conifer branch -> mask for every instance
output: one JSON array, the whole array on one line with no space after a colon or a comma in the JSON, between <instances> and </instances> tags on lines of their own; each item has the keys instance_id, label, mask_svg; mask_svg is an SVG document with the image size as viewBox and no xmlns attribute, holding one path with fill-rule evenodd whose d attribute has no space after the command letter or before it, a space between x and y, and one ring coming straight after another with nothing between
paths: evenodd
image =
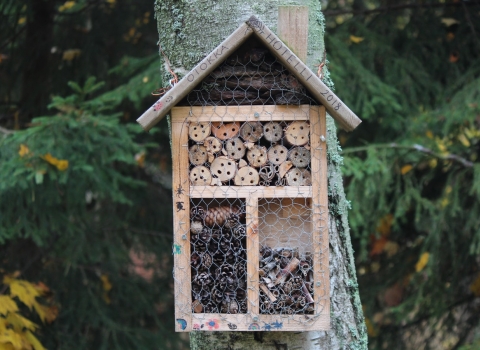
<instances>
[{"instance_id":1,"label":"conifer branch","mask_svg":"<svg viewBox=\"0 0 480 350\"><path fill-rule=\"evenodd\" d=\"M465 167L470 168L474 166L474 163L460 156L453 154L449 154L445 155L443 154L437 153L430 149L418 144L415 144L411 146L407 145L402 145L395 143L389 143L387 144L377 144L359 147L354 147L347 149L342 152L344 154L360 152L365 151L371 149L382 149L386 148L397 149L401 149L412 150L427 154L436 158L444 160L450 160L459 163Z\"/></svg>"},{"instance_id":2,"label":"conifer branch","mask_svg":"<svg viewBox=\"0 0 480 350\"><path fill-rule=\"evenodd\" d=\"M462 1L457 3L419 3L421 4L413 3L408 3L392 5L380 7L374 9L368 10L355 10L351 9L347 10L327 10L323 12L325 17L345 14L362 15L366 15L381 12L397 11L407 9L431 8L446 7L452 7L480 5L480 1L472 1L466 2Z\"/></svg>"}]
</instances>

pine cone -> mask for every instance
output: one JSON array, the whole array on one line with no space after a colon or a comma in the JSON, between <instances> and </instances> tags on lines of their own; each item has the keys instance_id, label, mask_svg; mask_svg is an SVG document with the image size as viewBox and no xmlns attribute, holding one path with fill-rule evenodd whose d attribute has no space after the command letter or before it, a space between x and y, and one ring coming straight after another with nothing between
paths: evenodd
<instances>
[{"instance_id":1,"label":"pine cone","mask_svg":"<svg viewBox=\"0 0 480 350\"><path fill-rule=\"evenodd\" d=\"M210 208L205 212L205 225L210 227L217 226L223 226L226 222L226 221L232 217L241 216L240 208L236 206L223 206Z\"/></svg>"}]
</instances>

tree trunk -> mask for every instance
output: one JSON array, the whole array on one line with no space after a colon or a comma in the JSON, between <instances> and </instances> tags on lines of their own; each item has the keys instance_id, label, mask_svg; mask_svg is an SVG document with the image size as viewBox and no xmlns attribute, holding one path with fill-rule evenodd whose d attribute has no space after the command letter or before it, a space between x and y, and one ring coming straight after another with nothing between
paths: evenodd
<instances>
[{"instance_id":1,"label":"tree trunk","mask_svg":"<svg viewBox=\"0 0 480 350\"><path fill-rule=\"evenodd\" d=\"M329 203L330 275L331 331L288 332L192 332L190 336L192 349L367 349L367 334L360 300L347 218L348 204L344 192L340 168L342 161L339 151L335 125L332 118L328 117L327 124ZM314 65L322 61L324 49L324 19L320 9L320 2L307 0L295 1L279 0L281 1L233 0L212 1L198 0L183 1L173 0L157 0L155 7L162 50L170 61L170 65L180 78L209 53L251 15L255 15L274 31L276 31L279 5L309 5L309 32L307 65L314 69ZM167 82L171 77L165 68L164 75ZM332 85L327 74L324 80L328 85Z\"/></svg>"}]
</instances>

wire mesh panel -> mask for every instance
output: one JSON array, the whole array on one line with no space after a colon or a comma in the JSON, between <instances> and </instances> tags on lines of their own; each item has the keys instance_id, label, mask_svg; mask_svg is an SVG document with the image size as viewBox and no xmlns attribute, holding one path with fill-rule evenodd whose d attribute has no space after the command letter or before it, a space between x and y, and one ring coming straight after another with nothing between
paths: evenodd
<instances>
[{"instance_id":1,"label":"wire mesh panel","mask_svg":"<svg viewBox=\"0 0 480 350\"><path fill-rule=\"evenodd\" d=\"M274 331L329 330L329 301L326 145L325 108L314 104L307 90L265 49L250 40L188 94L182 103L186 106L172 108L172 133L174 201L174 270L177 331L207 330Z\"/></svg>"}]
</instances>

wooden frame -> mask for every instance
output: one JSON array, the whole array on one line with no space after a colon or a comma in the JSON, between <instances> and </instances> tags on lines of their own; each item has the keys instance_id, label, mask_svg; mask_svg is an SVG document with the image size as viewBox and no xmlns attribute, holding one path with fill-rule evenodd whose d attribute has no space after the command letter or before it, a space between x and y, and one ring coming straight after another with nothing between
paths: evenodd
<instances>
[{"instance_id":1,"label":"wooden frame","mask_svg":"<svg viewBox=\"0 0 480 350\"><path fill-rule=\"evenodd\" d=\"M328 207L327 184L326 139L326 111L324 106L295 106L176 107L172 109L173 196L174 206L174 240L173 245L174 265L176 331L210 330L215 331L257 331L261 330L282 331L328 330L330 325L329 273L328 262ZM245 186L190 186L188 172L189 167L188 154L188 126L190 122L207 121L251 121L261 121L282 120L280 121L309 120L310 124L312 186L287 186L283 187ZM248 310L246 314L222 314L192 313L190 253L190 198L236 198L244 200L246 205L247 249L247 306ZM315 310L313 315L262 315L259 311L259 233L258 202L259 198L303 198L312 198L312 214L313 230L312 235L314 262L314 294Z\"/></svg>"}]
</instances>

